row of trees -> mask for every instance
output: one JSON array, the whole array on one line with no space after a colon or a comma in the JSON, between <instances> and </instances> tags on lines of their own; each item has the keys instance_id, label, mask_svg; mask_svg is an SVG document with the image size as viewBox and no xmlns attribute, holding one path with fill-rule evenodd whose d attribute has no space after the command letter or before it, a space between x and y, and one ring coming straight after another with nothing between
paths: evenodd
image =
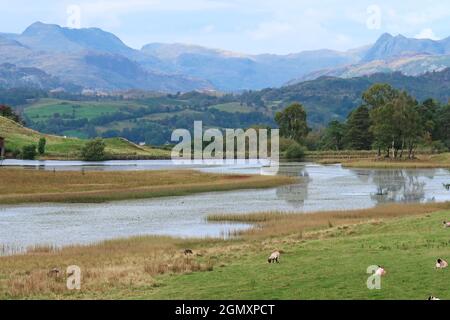
<instances>
[{"instance_id":1,"label":"row of trees","mask_svg":"<svg viewBox=\"0 0 450 320\"><path fill-rule=\"evenodd\" d=\"M419 103L406 92L397 90L387 84L376 84L367 90L362 96L363 104L349 114L346 122L342 123L336 120L329 123L319 142L319 149L336 150L364 150L377 149L380 156L395 158L403 157L406 152L408 158L413 158L415 150L419 144L427 145L439 149L448 149L450 145L450 105L444 106L432 99Z\"/></svg>"},{"instance_id":2,"label":"row of trees","mask_svg":"<svg viewBox=\"0 0 450 320\"><path fill-rule=\"evenodd\" d=\"M450 104L442 105L433 99L429 99L420 103L406 92L395 89L387 84L376 84L363 93L361 105L350 113L346 121L342 122L335 120L330 122L325 130L318 130L312 131L308 128L306 111L301 104L295 103L275 115L275 119L280 129L281 136L298 144L306 144L309 149L334 150L378 150L378 155L391 158L414 157L414 153L418 145L428 146L439 151L448 150L450 146Z\"/></svg>"}]
</instances>

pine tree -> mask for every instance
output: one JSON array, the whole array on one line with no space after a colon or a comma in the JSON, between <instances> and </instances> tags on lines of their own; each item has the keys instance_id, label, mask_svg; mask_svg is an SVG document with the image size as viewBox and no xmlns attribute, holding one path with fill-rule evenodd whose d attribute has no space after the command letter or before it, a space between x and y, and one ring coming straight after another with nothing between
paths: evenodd
<instances>
[{"instance_id":1,"label":"pine tree","mask_svg":"<svg viewBox=\"0 0 450 320\"><path fill-rule=\"evenodd\" d=\"M356 150L369 150L372 148L373 138L371 131L370 133L371 120L370 122L369 109L365 106L360 106L351 113L348 118L347 125L347 129L346 134L344 139L345 143L347 149Z\"/></svg>"}]
</instances>

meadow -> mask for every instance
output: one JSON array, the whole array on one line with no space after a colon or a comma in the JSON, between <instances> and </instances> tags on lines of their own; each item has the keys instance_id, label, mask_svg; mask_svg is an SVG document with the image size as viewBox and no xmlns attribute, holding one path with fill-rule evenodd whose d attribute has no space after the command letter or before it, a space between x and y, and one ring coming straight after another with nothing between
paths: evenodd
<instances>
[{"instance_id":1,"label":"meadow","mask_svg":"<svg viewBox=\"0 0 450 320\"><path fill-rule=\"evenodd\" d=\"M37 202L64 202L93 203L116 200L148 198L168 196L178 196L201 192L225 191L239 189L249 189L273 187L294 182L292 178L276 176L240 175L225 175L186 170L150 171L130 171L112 172L90 171L44 171L4 168L0 168L2 179L0 186L0 204L11 204Z\"/></svg>"},{"instance_id":2,"label":"meadow","mask_svg":"<svg viewBox=\"0 0 450 320\"><path fill-rule=\"evenodd\" d=\"M73 246L60 249L49 247L29 248L28 254L0 257L0 299L18 298L27 299L49 298L64 299L206 299L413 299L424 300L431 294L443 299L450 298L447 279L449 270L434 270L436 258L450 259L449 236L450 229L444 229L441 222L450 216L450 203L421 205L387 205L365 210L330 212L311 214L293 214L265 213L243 216L230 215L210 216L211 221L250 221L256 223L254 229L238 234L229 240L211 239L179 239L164 237L139 237L109 241L87 246ZM74 263L82 268L82 287L80 291L68 291L65 286L65 268ZM382 280L381 290L370 290L366 288L367 266L382 265L388 272ZM281 250L280 264L267 264L267 256L274 250ZM53 277L47 273L55 267L62 271L60 277ZM193 255L184 255L184 248L191 248Z\"/></svg>"},{"instance_id":3,"label":"meadow","mask_svg":"<svg viewBox=\"0 0 450 320\"><path fill-rule=\"evenodd\" d=\"M6 145L7 151L12 152L20 150L27 145L33 144L37 145L40 138L44 136L47 142L46 148L46 152L42 159L55 159L68 160L79 159L81 150L88 140L44 134L25 127L9 119L0 116L0 137L6 138ZM111 138L109 139L104 139L106 146L105 150L111 158L118 159L131 159L135 158L156 159L167 158L171 155L169 151L150 147L142 147L122 138Z\"/></svg>"}]
</instances>

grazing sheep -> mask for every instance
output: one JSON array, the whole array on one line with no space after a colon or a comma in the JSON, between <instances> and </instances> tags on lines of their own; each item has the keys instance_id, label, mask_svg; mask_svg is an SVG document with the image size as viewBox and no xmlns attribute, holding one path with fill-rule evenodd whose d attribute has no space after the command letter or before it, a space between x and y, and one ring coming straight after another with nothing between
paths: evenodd
<instances>
[{"instance_id":1,"label":"grazing sheep","mask_svg":"<svg viewBox=\"0 0 450 320\"><path fill-rule=\"evenodd\" d=\"M268 263L275 263L275 262L279 263L280 253L279 251L274 251L270 256L268 259Z\"/></svg>"},{"instance_id":2,"label":"grazing sheep","mask_svg":"<svg viewBox=\"0 0 450 320\"><path fill-rule=\"evenodd\" d=\"M190 249L185 249L184 251L184 255L189 255L193 254L193 251Z\"/></svg>"},{"instance_id":3,"label":"grazing sheep","mask_svg":"<svg viewBox=\"0 0 450 320\"><path fill-rule=\"evenodd\" d=\"M447 268L448 266L448 262L442 259L437 259L436 264L436 268L439 269Z\"/></svg>"},{"instance_id":4,"label":"grazing sheep","mask_svg":"<svg viewBox=\"0 0 450 320\"><path fill-rule=\"evenodd\" d=\"M427 300L440 300L440 299L436 297L431 295L432 296L429 296Z\"/></svg>"},{"instance_id":5,"label":"grazing sheep","mask_svg":"<svg viewBox=\"0 0 450 320\"><path fill-rule=\"evenodd\" d=\"M450 228L450 222L445 221L443 222L444 228Z\"/></svg>"},{"instance_id":6,"label":"grazing sheep","mask_svg":"<svg viewBox=\"0 0 450 320\"><path fill-rule=\"evenodd\" d=\"M57 278L58 278L60 274L60 270L58 268L55 268L51 269L48 273L48 277Z\"/></svg>"},{"instance_id":7,"label":"grazing sheep","mask_svg":"<svg viewBox=\"0 0 450 320\"><path fill-rule=\"evenodd\" d=\"M382 266L378 266L378 268L375 272L375 275L379 276L383 276L386 275L386 271Z\"/></svg>"}]
</instances>

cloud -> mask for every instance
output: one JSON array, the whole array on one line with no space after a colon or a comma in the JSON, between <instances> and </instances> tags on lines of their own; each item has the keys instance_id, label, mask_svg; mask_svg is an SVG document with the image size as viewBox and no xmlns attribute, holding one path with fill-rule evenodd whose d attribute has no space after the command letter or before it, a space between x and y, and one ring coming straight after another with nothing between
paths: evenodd
<instances>
[{"instance_id":1,"label":"cloud","mask_svg":"<svg viewBox=\"0 0 450 320\"><path fill-rule=\"evenodd\" d=\"M438 40L440 39L436 36L431 28L426 28L422 30L421 31L421 32L414 36L415 38L420 39L425 39Z\"/></svg>"}]
</instances>

